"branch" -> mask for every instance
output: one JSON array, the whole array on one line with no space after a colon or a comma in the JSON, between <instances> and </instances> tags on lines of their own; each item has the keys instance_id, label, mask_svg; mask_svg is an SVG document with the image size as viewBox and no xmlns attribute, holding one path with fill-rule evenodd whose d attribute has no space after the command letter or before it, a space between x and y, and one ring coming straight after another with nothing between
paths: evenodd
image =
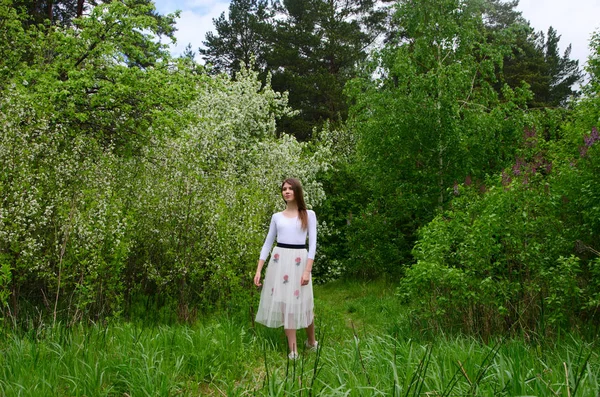
<instances>
[{"instance_id":1,"label":"branch","mask_svg":"<svg viewBox=\"0 0 600 397\"><path fill-rule=\"evenodd\" d=\"M85 59L87 59L91 52L96 48L98 44L105 40L107 33L111 30L113 26L117 25L117 21L109 26L108 24L106 31L101 35L99 40L94 42L90 45L88 49L75 64L73 68L77 68Z\"/></svg>"}]
</instances>

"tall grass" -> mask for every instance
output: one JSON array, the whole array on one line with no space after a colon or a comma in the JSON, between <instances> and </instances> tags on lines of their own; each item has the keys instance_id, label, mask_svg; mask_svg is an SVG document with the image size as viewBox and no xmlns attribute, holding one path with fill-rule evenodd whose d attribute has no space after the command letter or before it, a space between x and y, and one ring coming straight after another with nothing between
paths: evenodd
<instances>
[{"instance_id":1,"label":"tall grass","mask_svg":"<svg viewBox=\"0 0 600 397\"><path fill-rule=\"evenodd\" d=\"M207 395L222 396L314 396L318 395L349 396L597 396L600 390L600 361L594 341L587 341L574 335L564 335L555 340L532 344L520 339L499 339L486 344L476 339L462 336L421 337L419 332L408 328L406 314L393 296L393 289L381 284L337 284L315 287L318 312L317 324L320 346L316 353L302 352L300 361L288 361L284 332L261 327L251 328L249 322L221 315L191 325L145 326L121 322L106 326L92 325L41 327L21 333L4 328L1 340L0 394L7 396L189 396Z\"/></svg>"}]
</instances>

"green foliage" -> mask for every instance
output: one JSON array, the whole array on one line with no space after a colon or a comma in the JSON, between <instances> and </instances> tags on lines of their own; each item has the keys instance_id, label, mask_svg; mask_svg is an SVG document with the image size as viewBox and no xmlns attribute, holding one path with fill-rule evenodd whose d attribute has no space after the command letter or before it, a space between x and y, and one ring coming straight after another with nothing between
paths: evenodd
<instances>
[{"instance_id":1,"label":"green foliage","mask_svg":"<svg viewBox=\"0 0 600 397\"><path fill-rule=\"evenodd\" d=\"M99 4L96 0L87 1L88 7L85 0L63 0L48 2L38 1L12 0L14 7L23 11L27 16L25 26L38 24L53 23L67 25L71 24L72 20L77 17L81 17L84 11Z\"/></svg>"},{"instance_id":2,"label":"green foliage","mask_svg":"<svg viewBox=\"0 0 600 397\"><path fill-rule=\"evenodd\" d=\"M540 335L575 326L591 332L590 325L598 323L598 300L600 285L597 281L600 233L600 150L597 113L598 96L588 96L577 103L568 123L555 122L565 117L562 112L544 112L537 115L537 128L526 128L514 165L486 181L486 189L478 191L472 186L455 187L454 193L460 195L453 199L448 210L437 215L433 221L419 231L419 239L413 251L418 263L408 270L399 293L413 303L416 322L437 329L454 329L487 336L498 332L521 332ZM590 84L583 87L584 92L592 92L596 76L591 68Z\"/></svg>"},{"instance_id":3,"label":"green foliage","mask_svg":"<svg viewBox=\"0 0 600 397\"><path fill-rule=\"evenodd\" d=\"M269 86L262 86L256 73L243 68L234 82L223 76L207 80L192 108L200 121L190 126L180 138L167 141L164 145L149 148L146 157L153 159L140 170L135 183L139 198L132 206L137 221L131 271L132 283L141 285L152 295L166 293L176 296L179 303L185 306L201 303L201 307L208 308L216 304L236 305L241 303L252 289L250 273L258 256L270 215L283 204L278 193L279 183L289 174L303 179L308 205L317 205L323 198L322 188L315 180L316 173L327 168L329 154L325 144L312 151L286 134L280 139L275 138L275 118L289 111L286 107L286 96L275 93Z\"/></svg>"},{"instance_id":4,"label":"green foliage","mask_svg":"<svg viewBox=\"0 0 600 397\"><path fill-rule=\"evenodd\" d=\"M0 19L3 23L0 23L0 43L7 43L0 46L0 89L4 89L6 83L22 66L23 59L26 52L25 46L28 42L26 34L21 24L23 18L12 5L12 0L0 0Z\"/></svg>"},{"instance_id":5,"label":"green foliage","mask_svg":"<svg viewBox=\"0 0 600 397\"><path fill-rule=\"evenodd\" d=\"M496 85L499 92L504 82L513 88L519 88L524 82L528 85L533 95L528 101L528 106L532 108L557 107L566 107L579 93L574 89L575 85L582 82L583 74L579 67L577 60L570 59L571 46L569 45L561 57L558 46L561 37L554 28L549 27L546 35L542 32L535 32L528 22L524 21L519 14L510 15L502 23L509 24L513 33L508 41L500 41L505 45L511 46L510 52L504 56L503 67L499 72L500 82Z\"/></svg>"},{"instance_id":6,"label":"green foliage","mask_svg":"<svg viewBox=\"0 0 600 397\"><path fill-rule=\"evenodd\" d=\"M586 69L590 76L590 80L583 91L591 98L595 98L593 94L598 94L600 91L600 31L596 31L592 36L590 43L590 55L588 61Z\"/></svg>"},{"instance_id":7,"label":"green foliage","mask_svg":"<svg viewBox=\"0 0 600 397\"><path fill-rule=\"evenodd\" d=\"M572 88L575 84L580 83L583 79L583 75L578 65L578 60L570 60L571 45L568 46L562 56L560 56L558 45L560 38L556 30L551 27L548 30L546 37L540 32L536 41L537 51L543 54L542 62L540 64L540 74L538 82L542 83L533 91L535 95L531 105L533 107L551 107L566 106L578 93Z\"/></svg>"},{"instance_id":8,"label":"green foliage","mask_svg":"<svg viewBox=\"0 0 600 397\"><path fill-rule=\"evenodd\" d=\"M259 70L264 71L266 67L266 58L269 52L269 34L272 29L272 19L274 11L269 7L267 0L232 0L230 4L227 19L224 12L217 19L213 19L215 32L209 31L206 35L206 39L203 43L204 47L199 49L205 60L215 72L226 72L233 76L246 65L254 64Z\"/></svg>"},{"instance_id":9,"label":"green foliage","mask_svg":"<svg viewBox=\"0 0 600 397\"><path fill-rule=\"evenodd\" d=\"M55 27L34 29L36 44L31 54L34 58L28 67L21 71L16 83L19 88L26 91L44 111L51 123L61 125L73 136L86 135L105 146L114 145L114 150L124 154L137 153L140 147L145 146L152 135L174 133L174 124L184 123L184 119L173 109L180 109L190 102L194 94L194 85L185 83L191 76L184 69L169 61L167 47L153 38L168 29L173 20L155 18L149 14L154 10L153 6L134 2L111 2L93 9L89 16L76 20L74 27Z\"/></svg>"},{"instance_id":10,"label":"green foliage","mask_svg":"<svg viewBox=\"0 0 600 397\"><path fill-rule=\"evenodd\" d=\"M0 281L2 310L15 324L27 324L33 312L37 321L100 319L136 310L135 303L147 297L147 310L153 302L157 310L167 306L181 319L192 319L198 311L226 305L235 308L253 291L248 273L256 260L270 214L279 207L278 182L292 174L304 180L309 204L315 205L324 199L322 189L314 177L330 163L328 131L321 131L321 143L308 146L289 136L276 137L275 120L289 113L287 95L276 93L254 73L241 69L235 82L223 76L209 77L187 58L172 59L156 37L169 29L169 18L154 18L152 6L142 2L110 2L93 9L89 16L74 20L74 26L30 27L26 33L18 26L19 15L0 8L10 19L6 33L21 32L19 39L30 49L26 57L1 47L4 55L16 54L2 83L5 87L0 98L0 189L3 199L0 206L0 253L3 275Z\"/></svg>"},{"instance_id":11,"label":"green foliage","mask_svg":"<svg viewBox=\"0 0 600 397\"><path fill-rule=\"evenodd\" d=\"M437 329L447 328L485 335L508 331L543 334L565 328L597 322L598 283L591 276L597 272L597 250L593 249L600 236L598 204L600 197L598 152L600 148L597 130L585 135L579 153L571 149L571 159L564 155L571 146L568 140L548 143L531 129L524 134L524 147L514 165L487 183L488 187L483 194L466 185L457 190L461 195L453 199L450 208L421 230L414 252L417 262L407 273L400 290L402 295L414 303L417 321Z\"/></svg>"},{"instance_id":12,"label":"green foliage","mask_svg":"<svg viewBox=\"0 0 600 397\"><path fill-rule=\"evenodd\" d=\"M120 183L127 178L123 164L131 154L138 153L151 136L167 136L175 131L174 125L183 124L189 113L179 109L193 97L194 87L183 63L170 62L165 46L154 41L155 35L168 30L169 20L151 17L153 6L132 2L113 2L94 9L88 17L75 20L73 26L30 26L26 32L17 26L22 17L11 9L5 1L0 9L8 18L2 26L18 34L13 39L24 51L8 50L9 42L1 47L8 60L1 84L5 87L0 98L1 117L0 122L0 189L3 194L0 228L0 249L4 267L11 267L10 306L3 309L17 323L27 320L20 309L35 307L40 313L40 319L51 314L56 321L58 313L75 321L84 318L97 318L121 312L123 297L122 273L128 258L131 237L127 230L134 225L128 217L126 203L129 191Z\"/></svg>"},{"instance_id":13,"label":"green foliage","mask_svg":"<svg viewBox=\"0 0 600 397\"><path fill-rule=\"evenodd\" d=\"M363 176L374 197L365 212L367 229L360 227L354 243L362 240L360 258L351 265L359 270L366 263L375 268L381 265L381 253L389 252L383 263L392 268L406 264L410 259L410 249L416 229L430 220L449 201L448 188L463 180L484 180L487 174L504 168L514 155L514 144L518 139L525 117L522 110L528 94L526 90L504 87L504 100L499 98L492 85L496 80L495 69L501 62L507 48L490 43L482 23L482 10L477 2L448 1L420 2L417 8L411 1L399 3L394 21L399 36L378 53L372 69L363 78L352 81L347 90L352 99L351 127L358 134L356 173Z\"/></svg>"},{"instance_id":14,"label":"green foliage","mask_svg":"<svg viewBox=\"0 0 600 397\"><path fill-rule=\"evenodd\" d=\"M290 92L289 105L300 112L283 117L278 123L278 131L289 133L304 141L312 138L313 128L320 128L327 122L338 127L347 115L347 107L343 91L346 81L354 75L360 62L367 57L366 48L370 46L383 31L387 10L372 0L351 1L291 0L270 3L263 0L233 0L230 5L228 18L223 14L214 21L216 33L208 32L204 44L206 48L199 51L216 72L227 72L233 76L243 64L248 64L254 58L254 65L265 75L271 72L273 88L278 92Z\"/></svg>"},{"instance_id":15,"label":"green foliage","mask_svg":"<svg viewBox=\"0 0 600 397\"><path fill-rule=\"evenodd\" d=\"M355 244L361 241L351 241L353 227L360 230L361 217L357 219L362 212L362 207L368 203L369 196L365 187L360 185L360 180L356 177L348 160L334 148L334 152L339 156L333 167L328 172L320 174L320 180L323 184L323 188L326 193L326 198L316 209L319 219L318 261L312 272L314 281L319 283L332 281L341 277L350 278L348 263L352 254L357 251ZM365 266L361 269L365 274L375 270L371 267ZM350 135L348 131L341 134Z\"/></svg>"},{"instance_id":16,"label":"green foliage","mask_svg":"<svg viewBox=\"0 0 600 397\"><path fill-rule=\"evenodd\" d=\"M128 242L124 235L127 222L120 214L121 204L117 160L111 153L100 150L93 141L82 138L67 139L65 129L52 127L44 117L34 110L36 105L19 93L8 92L0 103L2 109L0 157L2 190L5 196L2 207L2 221L0 229L0 248L5 261L9 263L12 271L12 313L17 319L21 294L27 294L33 302L44 295L48 311L56 310L55 299L65 290L82 293L70 296L76 313L70 313L78 319L83 309L90 305L98 315L118 304L120 282L118 275L126 254ZM71 146L65 147L67 141Z\"/></svg>"}]
</instances>

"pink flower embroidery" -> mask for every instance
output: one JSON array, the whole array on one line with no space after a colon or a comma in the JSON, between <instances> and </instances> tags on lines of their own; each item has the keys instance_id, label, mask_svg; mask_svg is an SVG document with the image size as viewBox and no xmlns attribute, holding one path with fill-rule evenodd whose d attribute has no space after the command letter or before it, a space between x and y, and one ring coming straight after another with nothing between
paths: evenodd
<instances>
[{"instance_id":1,"label":"pink flower embroidery","mask_svg":"<svg viewBox=\"0 0 600 397\"><path fill-rule=\"evenodd\" d=\"M296 264L296 266L299 266L301 262L301 258L299 257L298 256L295 260Z\"/></svg>"},{"instance_id":2,"label":"pink flower embroidery","mask_svg":"<svg viewBox=\"0 0 600 397\"><path fill-rule=\"evenodd\" d=\"M299 292L300 292L299 290L295 290L294 295L296 298L297 299L299 299Z\"/></svg>"},{"instance_id":3,"label":"pink flower embroidery","mask_svg":"<svg viewBox=\"0 0 600 397\"><path fill-rule=\"evenodd\" d=\"M288 283L288 275L284 275L283 279L284 279L283 283L285 284Z\"/></svg>"},{"instance_id":4,"label":"pink flower embroidery","mask_svg":"<svg viewBox=\"0 0 600 397\"><path fill-rule=\"evenodd\" d=\"M276 264L277 263L279 259L279 255L280 254L276 253L273 258L273 260Z\"/></svg>"}]
</instances>

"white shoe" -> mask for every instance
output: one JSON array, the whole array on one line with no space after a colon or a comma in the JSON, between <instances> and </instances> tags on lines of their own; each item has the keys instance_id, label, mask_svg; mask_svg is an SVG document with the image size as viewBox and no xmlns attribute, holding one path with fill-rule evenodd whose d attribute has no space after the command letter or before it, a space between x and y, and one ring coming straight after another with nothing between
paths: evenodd
<instances>
[{"instance_id":1,"label":"white shoe","mask_svg":"<svg viewBox=\"0 0 600 397\"><path fill-rule=\"evenodd\" d=\"M299 357L298 353L294 351L293 351L288 354L288 359L294 361L298 359Z\"/></svg>"},{"instance_id":2,"label":"white shoe","mask_svg":"<svg viewBox=\"0 0 600 397\"><path fill-rule=\"evenodd\" d=\"M312 352L316 352L318 348L318 343L316 340L311 346L309 343L307 339L305 342L305 346L308 351Z\"/></svg>"}]
</instances>

